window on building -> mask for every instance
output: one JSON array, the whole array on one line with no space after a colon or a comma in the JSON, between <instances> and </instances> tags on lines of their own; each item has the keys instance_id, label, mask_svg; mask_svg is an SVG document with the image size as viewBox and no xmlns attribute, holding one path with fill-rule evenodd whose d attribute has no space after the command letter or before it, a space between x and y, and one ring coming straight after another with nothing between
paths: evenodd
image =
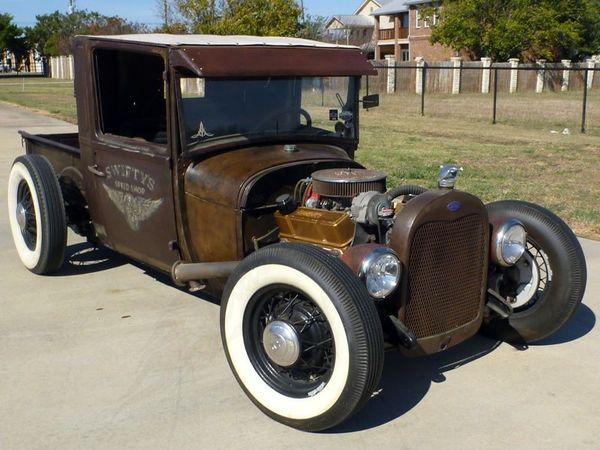
<instances>
[{"instance_id":1,"label":"window on building","mask_svg":"<svg viewBox=\"0 0 600 450\"><path fill-rule=\"evenodd\" d=\"M401 15L401 27L404 28L408 28L409 26L409 17L408 13L405 13Z\"/></svg>"},{"instance_id":2,"label":"window on building","mask_svg":"<svg viewBox=\"0 0 600 450\"><path fill-rule=\"evenodd\" d=\"M130 138L136 138L159 144L166 144L166 103L165 84L163 80L163 73L165 69L163 58L155 54L109 49L96 49L94 53L96 76L96 84L99 114L99 125L101 133Z\"/></svg>"},{"instance_id":3,"label":"window on building","mask_svg":"<svg viewBox=\"0 0 600 450\"><path fill-rule=\"evenodd\" d=\"M423 25L420 12L419 9L417 9L415 15L415 27L417 28L421 28Z\"/></svg>"}]
</instances>

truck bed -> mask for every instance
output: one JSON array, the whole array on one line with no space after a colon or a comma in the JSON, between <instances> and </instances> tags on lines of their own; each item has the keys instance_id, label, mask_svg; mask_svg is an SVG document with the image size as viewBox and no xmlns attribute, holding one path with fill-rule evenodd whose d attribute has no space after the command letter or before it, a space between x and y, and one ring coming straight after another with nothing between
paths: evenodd
<instances>
[{"instance_id":1,"label":"truck bed","mask_svg":"<svg viewBox=\"0 0 600 450\"><path fill-rule=\"evenodd\" d=\"M32 134L20 129L19 133L22 137L27 154L37 154L45 156L49 160L58 176L66 175L67 172L70 178L81 178L78 180L72 180L78 183L83 181L79 145L79 133L36 134ZM75 173L71 172L75 168ZM80 174L77 177L76 173Z\"/></svg>"}]
</instances>

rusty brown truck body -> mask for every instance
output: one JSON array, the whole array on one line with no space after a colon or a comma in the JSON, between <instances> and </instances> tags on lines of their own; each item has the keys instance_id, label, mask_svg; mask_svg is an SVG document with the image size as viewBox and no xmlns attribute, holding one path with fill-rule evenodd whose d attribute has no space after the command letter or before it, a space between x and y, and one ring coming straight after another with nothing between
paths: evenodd
<instances>
[{"instance_id":1,"label":"rusty brown truck body","mask_svg":"<svg viewBox=\"0 0 600 450\"><path fill-rule=\"evenodd\" d=\"M9 219L18 253L25 267L37 274L56 272L63 265L67 226L96 245L105 246L171 276L174 283L221 296L221 329L225 354L240 385L255 404L273 418L294 427L316 431L337 425L361 407L377 387L382 370L384 345L412 356L440 352L473 336L481 329L498 337L517 336L525 343L547 338L568 320L582 299L586 278L585 259L575 235L556 215L534 204L511 200L483 204L477 197L453 188L461 167L442 165L436 190L413 186L387 187L385 174L364 168L353 159L359 143L359 109L378 106L378 96L359 97L361 77L376 72L357 48L288 38L146 35L77 37L74 41L78 134L34 135L22 131L27 153L15 160L9 179Z\"/></svg>"}]
</instances>

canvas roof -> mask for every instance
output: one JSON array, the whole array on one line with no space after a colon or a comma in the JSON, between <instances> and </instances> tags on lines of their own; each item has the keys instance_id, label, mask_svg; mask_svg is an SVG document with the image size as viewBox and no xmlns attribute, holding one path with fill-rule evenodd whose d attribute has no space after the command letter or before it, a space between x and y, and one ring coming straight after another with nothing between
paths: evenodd
<instances>
[{"instance_id":1,"label":"canvas roof","mask_svg":"<svg viewBox=\"0 0 600 450\"><path fill-rule=\"evenodd\" d=\"M239 36L199 35L181 35L150 33L148 34L106 35L98 36L88 36L89 38L96 39L116 40L126 42L146 43L155 45L174 46L279 46L323 48L357 48L353 46L341 45L297 38L275 37Z\"/></svg>"}]
</instances>

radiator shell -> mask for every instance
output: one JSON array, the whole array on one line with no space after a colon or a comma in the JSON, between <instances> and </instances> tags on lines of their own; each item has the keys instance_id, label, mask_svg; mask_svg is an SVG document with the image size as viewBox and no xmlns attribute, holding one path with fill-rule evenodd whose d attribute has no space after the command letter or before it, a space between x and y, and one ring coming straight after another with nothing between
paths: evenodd
<instances>
[{"instance_id":1,"label":"radiator shell","mask_svg":"<svg viewBox=\"0 0 600 450\"><path fill-rule=\"evenodd\" d=\"M402 284L390 300L392 311L417 336L417 347L408 354L426 354L438 352L461 342L476 333L481 325L487 281L489 242L489 223L485 205L475 196L455 190L435 190L424 193L409 201L398 214L390 238L390 245L398 254L404 268Z\"/></svg>"}]
</instances>

